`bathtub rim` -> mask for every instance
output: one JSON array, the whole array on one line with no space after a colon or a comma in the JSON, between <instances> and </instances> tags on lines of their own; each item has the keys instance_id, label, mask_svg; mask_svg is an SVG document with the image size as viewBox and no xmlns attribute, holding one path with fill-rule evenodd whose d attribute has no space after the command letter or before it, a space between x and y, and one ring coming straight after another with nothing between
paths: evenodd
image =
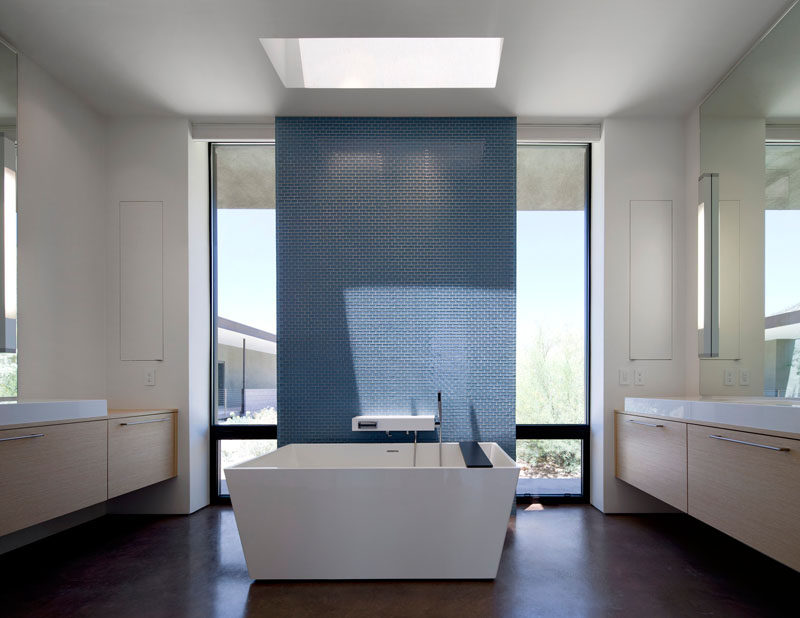
<instances>
[{"instance_id":1,"label":"bathtub rim","mask_svg":"<svg viewBox=\"0 0 800 618\"><path fill-rule=\"evenodd\" d=\"M269 453L255 457L223 469L226 473L230 470L334 470L338 471L375 470L463 470L484 471L517 469L521 471L521 466L504 451L497 442L478 442L486 455L493 464L491 468L467 468L460 451L458 442L445 442L441 444L457 450L457 454L461 461L461 465L427 466L391 466L369 465L360 466L346 465L322 465L306 466L298 465L264 466L252 465L252 463L271 456L283 449L298 447L332 446L337 447L403 447L407 449L413 448L413 443L406 442L394 443L361 443L357 442L335 443L293 443L284 445ZM426 449L439 447L437 442L424 442L417 445ZM495 459L499 459L501 464L495 463ZM488 453L484 447L491 448Z\"/></svg>"}]
</instances>

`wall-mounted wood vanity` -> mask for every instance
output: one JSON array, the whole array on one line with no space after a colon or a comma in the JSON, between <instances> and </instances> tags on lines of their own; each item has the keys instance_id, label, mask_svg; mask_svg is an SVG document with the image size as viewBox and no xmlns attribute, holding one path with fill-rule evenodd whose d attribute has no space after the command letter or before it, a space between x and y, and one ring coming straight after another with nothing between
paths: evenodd
<instances>
[{"instance_id":1,"label":"wall-mounted wood vanity","mask_svg":"<svg viewBox=\"0 0 800 618\"><path fill-rule=\"evenodd\" d=\"M107 421L108 429L108 495L109 499L176 476L177 472L177 411L137 411L111 410Z\"/></svg>"},{"instance_id":2,"label":"wall-mounted wood vanity","mask_svg":"<svg viewBox=\"0 0 800 618\"><path fill-rule=\"evenodd\" d=\"M651 414L639 414L615 411L616 477L689 514L795 569L800 569L800 433L771 430Z\"/></svg>"},{"instance_id":3,"label":"wall-mounted wood vanity","mask_svg":"<svg viewBox=\"0 0 800 618\"><path fill-rule=\"evenodd\" d=\"M167 479L177 475L177 409L163 410L110 410L107 416L0 426L0 512L0 536L40 523Z\"/></svg>"}]
</instances>

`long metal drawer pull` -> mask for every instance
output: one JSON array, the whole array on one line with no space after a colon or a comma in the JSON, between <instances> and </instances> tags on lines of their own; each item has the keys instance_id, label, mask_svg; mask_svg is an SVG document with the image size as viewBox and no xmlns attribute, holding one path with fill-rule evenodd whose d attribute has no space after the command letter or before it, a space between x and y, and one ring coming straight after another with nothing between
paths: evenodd
<instances>
[{"instance_id":1,"label":"long metal drawer pull","mask_svg":"<svg viewBox=\"0 0 800 618\"><path fill-rule=\"evenodd\" d=\"M11 441L15 440L28 439L33 438L44 437L45 434L40 433L38 434L32 434L13 437L3 438L0 439L0 442Z\"/></svg>"},{"instance_id":2,"label":"long metal drawer pull","mask_svg":"<svg viewBox=\"0 0 800 618\"><path fill-rule=\"evenodd\" d=\"M147 420L141 421L125 422L121 422L119 426L126 426L146 424L152 423L165 422L169 420L168 418L161 418L159 419Z\"/></svg>"},{"instance_id":3,"label":"long metal drawer pull","mask_svg":"<svg viewBox=\"0 0 800 618\"><path fill-rule=\"evenodd\" d=\"M660 428L664 427L664 425L662 424L649 423L641 421L639 421L631 419L627 419L627 422L651 427Z\"/></svg>"},{"instance_id":4,"label":"long metal drawer pull","mask_svg":"<svg viewBox=\"0 0 800 618\"><path fill-rule=\"evenodd\" d=\"M709 435L708 438L739 444L761 448L775 451L786 452L790 450L789 448L785 447L778 447L774 446L739 440L728 438L722 436L716 435Z\"/></svg>"}]
</instances>

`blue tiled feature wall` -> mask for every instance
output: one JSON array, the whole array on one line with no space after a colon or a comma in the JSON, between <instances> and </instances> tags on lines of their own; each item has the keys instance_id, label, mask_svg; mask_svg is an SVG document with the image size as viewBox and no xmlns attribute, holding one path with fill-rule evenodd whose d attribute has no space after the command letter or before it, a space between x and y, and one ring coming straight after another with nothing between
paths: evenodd
<instances>
[{"instance_id":1,"label":"blue tiled feature wall","mask_svg":"<svg viewBox=\"0 0 800 618\"><path fill-rule=\"evenodd\" d=\"M515 443L515 303L516 119L510 118L336 118L281 117L276 119L278 402L278 443L406 441L406 435L351 431L351 417L360 414L434 414L437 390L443 391L444 441L475 440L496 441L513 456ZM432 432L420 440L436 439Z\"/></svg>"}]
</instances>

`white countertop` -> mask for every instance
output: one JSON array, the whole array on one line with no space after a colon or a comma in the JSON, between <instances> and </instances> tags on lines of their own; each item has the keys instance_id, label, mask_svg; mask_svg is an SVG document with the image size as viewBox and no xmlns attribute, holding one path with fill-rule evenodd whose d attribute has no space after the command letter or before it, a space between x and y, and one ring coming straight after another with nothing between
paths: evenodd
<instances>
[{"instance_id":1,"label":"white countertop","mask_svg":"<svg viewBox=\"0 0 800 618\"><path fill-rule=\"evenodd\" d=\"M713 423L800 434L800 400L757 397L672 397L646 398L626 397L624 411L635 414L658 416L680 420Z\"/></svg>"},{"instance_id":2,"label":"white countertop","mask_svg":"<svg viewBox=\"0 0 800 618\"><path fill-rule=\"evenodd\" d=\"M0 402L0 426L53 421L74 420L87 418L106 417L108 413L107 401L103 399L95 400L44 400L34 401L28 400Z\"/></svg>"}]
</instances>

